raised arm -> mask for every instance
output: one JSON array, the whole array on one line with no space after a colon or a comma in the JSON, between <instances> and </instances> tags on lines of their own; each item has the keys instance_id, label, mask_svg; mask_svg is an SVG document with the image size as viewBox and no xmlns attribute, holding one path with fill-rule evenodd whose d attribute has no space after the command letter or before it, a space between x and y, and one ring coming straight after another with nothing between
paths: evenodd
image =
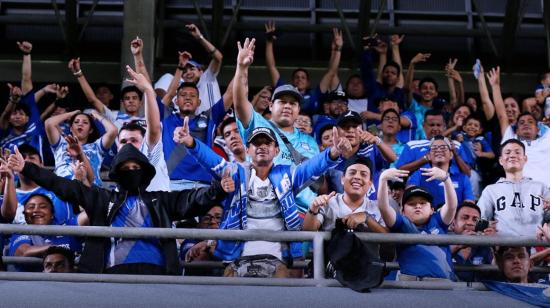
<instances>
[{"instance_id":1,"label":"raised arm","mask_svg":"<svg viewBox=\"0 0 550 308\"><path fill-rule=\"evenodd\" d=\"M4 159L0 159L0 183L3 183L3 199L0 212L3 218L8 221L12 221L16 214L18 203L15 186L14 177L13 171L8 167L8 163Z\"/></svg>"},{"instance_id":2,"label":"raised arm","mask_svg":"<svg viewBox=\"0 0 550 308\"><path fill-rule=\"evenodd\" d=\"M485 116L487 120L491 120L493 117L495 113L495 107L492 101L491 100L487 86L483 66L480 66L480 74L478 78L477 79L479 92L482 104L482 106Z\"/></svg>"},{"instance_id":3,"label":"raised arm","mask_svg":"<svg viewBox=\"0 0 550 308\"><path fill-rule=\"evenodd\" d=\"M131 79L126 80L135 86L144 93L145 119L146 117L147 128L145 137L148 147L151 149L157 144L161 137L160 112L157 105L154 90L151 84L144 75L133 71L130 66L126 66L127 71Z\"/></svg>"},{"instance_id":4,"label":"raised arm","mask_svg":"<svg viewBox=\"0 0 550 308\"><path fill-rule=\"evenodd\" d=\"M504 136L506 130L510 124L506 113L500 87L500 67L498 66L495 68L491 69L487 75L492 88L493 98L495 110L499 123L502 136Z\"/></svg>"},{"instance_id":5,"label":"raised arm","mask_svg":"<svg viewBox=\"0 0 550 308\"><path fill-rule=\"evenodd\" d=\"M275 23L273 21L269 21L269 22L265 24L266 34L266 44L265 55L266 65L268 69L271 79L273 88L275 87L280 78L280 74L276 66L274 53L273 48L274 42L277 38L276 33Z\"/></svg>"},{"instance_id":6,"label":"raised arm","mask_svg":"<svg viewBox=\"0 0 550 308\"><path fill-rule=\"evenodd\" d=\"M144 61L143 54L143 47L144 45L143 40L136 36L136 38L135 39L131 41L130 48L133 55L136 72L143 75L149 83L151 83L151 79L149 75Z\"/></svg>"},{"instance_id":7,"label":"raised arm","mask_svg":"<svg viewBox=\"0 0 550 308\"><path fill-rule=\"evenodd\" d=\"M377 81L382 84L382 77L383 69L387 62L387 45L384 41L380 40L378 40L378 45L373 48L378 52L379 58L377 72Z\"/></svg>"},{"instance_id":8,"label":"raised arm","mask_svg":"<svg viewBox=\"0 0 550 308\"><path fill-rule=\"evenodd\" d=\"M400 36L395 34L390 37L390 41L392 56L392 60L399 65L400 69L400 73L399 78L397 85L397 87L402 88L404 87L404 80L403 69L402 60L401 58L399 46L402 42L405 36L406 35L402 35Z\"/></svg>"},{"instance_id":9,"label":"raised arm","mask_svg":"<svg viewBox=\"0 0 550 308\"><path fill-rule=\"evenodd\" d=\"M63 122L70 119L73 116L81 112L80 110L74 110L74 111L61 114L53 116L49 118L45 121L45 128L47 137L50 144L53 145L58 143L60 139L61 133L60 135L59 125Z\"/></svg>"},{"instance_id":10,"label":"raised arm","mask_svg":"<svg viewBox=\"0 0 550 308\"><path fill-rule=\"evenodd\" d=\"M456 213L458 202L457 195L452 181L449 174L441 169L436 167L430 168L421 168L422 175L428 177L427 182L433 181L434 180L438 181L443 182L444 186L445 198L445 204L440 210L441 217L444 223L448 225L452 222Z\"/></svg>"},{"instance_id":11,"label":"raised arm","mask_svg":"<svg viewBox=\"0 0 550 308\"><path fill-rule=\"evenodd\" d=\"M254 57L255 39L246 38L241 48L240 42L237 42L238 52L235 75L233 81L233 90L235 110L237 118L239 119L245 128L248 127L253 115L253 107L248 98L248 67L252 64Z\"/></svg>"},{"instance_id":12,"label":"raised arm","mask_svg":"<svg viewBox=\"0 0 550 308\"><path fill-rule=\"evenodd\" d=\"M59 87L59 85L57 84L48 84L39 90L35 92L34 98L36 103L37 103L48 93L52 93L52 94L56 93Z\"/></svg>"},{"instance_id":13,"label":"raised arm","mask_svg":"<svg viewBox=\"0 0 550 308\"><path fill-rule=\"evenodd\" d=\"M389 195L388 182L389 180L402 182L404 178L408 176L409 172L405 170L391 168L386 170L380 175L377 195L378 205L382 217L387 227L391 228L395 225L397 214L395 210L390 206L389 199Z\"/></svg>"},{"instance_id":14,"label":"raised arm","mask_svg":"<svg viewBox=\"0 0 550 308\"><path fill-rule=\"evenodd\" d=\"M29 92L33 89L32 76L31 52L33 47L31 43L26 41L21 42L17 42L18 47L23 54L22 70L22 74L21 87L23 94L27 94Z\"/></svg>"},{"instance_id":15,"label":"raised arm","mask_svg":"<svg viewBox=\"0 0 550 308\"><path fill-rule=\"evenodd\" d=\"M18 104L19 103L23 94L21 88L20 88L16 86L12 86L9 82L7 85L9 89L9 97L8 102L5 108L0 117L0 129L2 130L6 130L9 126L9 120L11 113L14 109L17 103Z\"/></svg>"},{"instance_id":16,"label":"raised arm","mask_svg":"<svg viewBox=\"0 0 550 308\"><path fill-rule=\"evenodd\" d=\"M57 107L56 102L62 100L67 96L69 92L69 88L66 86L61 87L61 86L55 84L54 93L56 94L56 98L54 102L49 105L48 106L41 114L40 117L41 120L44 121L55 111L56 107ZM48 85L51 86L53 85Z\"/></svg>"},{"instance_id":17,"label":"raised arm","mask_svg":"<svg viewBox=\"0 0 550 308\"><path fill-rule=\"evenodd\" d=\"M413 93L412 89L414 88L413 84L414 74L415 65L418 63L427 61L431 55L430 53L419 53L412 59L411 59L407 72L405 82L405 86L407 90L408 88L407 95L407 104L410 104L411 101L412 103Z\"/></svg>"},{"instance_id":18,"label":"raised arm","mask_svg":"<svg viewBox=\"0 0 550 308\"><path fill-rule=\"evenodd\" d=\"M171 104L173 97L177 95L177 88L179 87L182 76L188 61L193 57L189 52L185 51L179 51L178 64L177 68L166 92L166 93L162 99L163 104L167 107Z\"/></svg>"},{"instance_id":19,"label":"raised arm","mask_svg":"<svg viewBox=\"0 0 550 308\"><path fill-rule=\"evenodd\" d=\"M325 74L319 83L319 87L322 94L333 89L332 86L333 80L338 74L338 70L341 58L341 52L343 44L343 39L341 30L333 27L333 40L331 46L331 55L327 72Z\"/></svg>"},{"instance_id":20,"label":"raised arm","mask_svg":"<svg viewBox=\"0 0 550 308\"><path fill-rule=\"evenodd\" d=\"M458 96L457 94L454 80L452 76L457 60L458 59L449 59L449 62L446 64L445 69L445 74L447 78L449 93L449 101L452 111L457 106L458 102Z\"/></svg>"},{"instance_id":21,"label":"raised arm","mask_svg":"<svg viewBox=\"0 0 550 308\"><path fill-rule=\"evenodd\" d=\"M203 36L197 26L193 24L188 24L186 27L193 37L198 40L203 47L208 53L212 58L208 67L214 75L218 74L220 70L223 58L223 56L221 52Z\"/></svg>"},{"instance_id":22,"label":"raised arm","mask_svg":"<svg viewBox=\"0 0 550 308\"><path fill-rule=\"evenodd\" d=\"M102 137L101 138L102 142L102 146L106 149L109 149L114 143L118 134L118 130L116 126L107 118L96 111L92 109L91 115L103 125L106 131Z\"/></svg>"},{"instance_id":23,"label":"raised arm","mask_svg":"<svg viewBox=\"0 0 550 308\"><path fill-rule=\"evenodd\" d=\"M96 96L93 90L89 84L83 73L81 69L80 62L80 58L74 58L76 59L71 59L68 65L69 69L77 79L80 86L88 101L98 112L103 113L105 112L104 105Z\"/></svg>"},{"instance_id":24,"label":"raised arm","mask_svg":"<svg viewBox=\"0 0 550 308\"><path fill-rule=\"evenodd\" d=\"M81 205L88 213L97 205L97 192L101 189L96 187L89 188L79 181L75 180L69 180L56 175L52 171L39 167L31 162L26 162L17 148L16 147L15 153L11 155L8 160L8 164L9 168L24 175L27 178L33 181L38 185L46 189L51 191L61 199L68 202Z\"/></svg>"}]
</instances>

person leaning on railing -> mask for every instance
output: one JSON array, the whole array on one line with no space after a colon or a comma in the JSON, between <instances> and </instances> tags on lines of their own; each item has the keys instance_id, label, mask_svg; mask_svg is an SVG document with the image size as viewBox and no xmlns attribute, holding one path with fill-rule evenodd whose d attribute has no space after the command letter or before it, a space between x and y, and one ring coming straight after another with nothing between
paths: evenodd
<instances>
[{"instance_id":1,"label":"person leaning on railing","mask_svg":"<svg viewBox=\"0 0 550 308\"><path fill-rule=\"evenodd\" d=\"M68 180L24 160L18 149L8 158L8 166L13 170L31 179L41 186L52 191L62 199L82 206L88 215L91 226L132 227L159 227L170 228L173 221L205 214L212 206L221 202L227 196L217 181L207 188L191 189L178 192L149 192L145 190L155 173L155 169L138 149L129 143L120 149L113 161L109 177L119 185L116 189L110 190L94 187L87 187L77 180ZM134 274L178 274L178 259L175 240L151 238L143 239L99 238L88 237L79 264L79 271L95 273Z\"/></svg>"}]
</instances>

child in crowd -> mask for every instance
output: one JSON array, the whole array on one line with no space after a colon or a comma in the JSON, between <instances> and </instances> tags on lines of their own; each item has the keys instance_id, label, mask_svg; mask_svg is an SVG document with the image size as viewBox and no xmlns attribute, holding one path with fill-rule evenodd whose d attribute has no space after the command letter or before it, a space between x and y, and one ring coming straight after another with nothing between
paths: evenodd
<instances>
[{"instance_id":1,"label":"child in crowd","mask_svg":"<svg viewBox=\"0 0 550 308\"><path fill-rule=\"evenodd\" d=\"M470 162L471 173L470 177L470 181L474 195L478 199L481 192L480 184L481 178L481 174L480 165L484 162L479 160L479 158L487 159L485 161L494 159L495 155L488 139L483 136L483 128L481 120L476 115L470 115L465 120L461 131L456 136L457 141L461 142L462 146L466 149L465 154L469 156L466 161Z\"/></svg>"},{"instance_id":2,"label":"child in crowd","mask_svg":"<svg viewBox=\"0 0 550 308\"><path fill-rule=\"evenodd\" d=\"M433 196L421 187L413 186L406 189L402 198L402 213L399 213L390 206L388 190L388 180L401 181L408 175L408 171L396 169L387 169L380 175L378 191L378 205L384 221L391 232L400 233L423 234L446 234L448 227L454 218L457 207L457 196L448 173L436 167L421 169L423 176L429 177L428 181L434 180L442 182L445 190L445 205L436 213L432 205ZM429 280L440 279L457 280L453 271L451 255L449 245L436 246L432 245L417 244L409 245L401 244L396 246L397 258L400 268L399 280Z\"/></svg>"}]
</instances>

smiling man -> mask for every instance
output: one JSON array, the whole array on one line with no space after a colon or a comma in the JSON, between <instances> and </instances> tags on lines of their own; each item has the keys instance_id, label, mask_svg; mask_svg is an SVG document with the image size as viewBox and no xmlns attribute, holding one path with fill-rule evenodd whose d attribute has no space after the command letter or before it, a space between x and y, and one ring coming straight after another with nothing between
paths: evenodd
<instances>
[{"instance_id":1,"label":"smiling man","mask_svg":"<svg viewBox=\"0 0 550 308\"><path fill-rule=\"evenodd\" d=\"M544 184L524 176L523 170L528 160L526 154L525 145L520 141L516 139L509 139L502 144L501 148L499 162L504 169L506 176L498 180L495 184L489 185L484 189L478 202L481 211L482 217L491 220L498 220L497 229L499 234L511 236L531 236L535 234L543 219L544 205L543 207L544 199L550 198L550 189Z\"/></svg>"}]
</instances>

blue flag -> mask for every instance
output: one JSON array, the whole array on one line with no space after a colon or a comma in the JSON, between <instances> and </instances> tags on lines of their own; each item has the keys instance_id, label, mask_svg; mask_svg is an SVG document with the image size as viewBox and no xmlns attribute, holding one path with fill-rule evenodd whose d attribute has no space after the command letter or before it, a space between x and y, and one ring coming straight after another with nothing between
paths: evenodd
<instances>
[{"instance_id":1,"label":"blue flag","mask_svg":"<svg viewBox=\"0 0 550 308\"><path fill-rule=\"evenodd\" d=\"M513 298L530 304L542 307L550 307L550 282L546 281L535 283L524 284L489 281L483 281L484 285L488 288L499 293Z\"/></svg>"}]
</instances>

